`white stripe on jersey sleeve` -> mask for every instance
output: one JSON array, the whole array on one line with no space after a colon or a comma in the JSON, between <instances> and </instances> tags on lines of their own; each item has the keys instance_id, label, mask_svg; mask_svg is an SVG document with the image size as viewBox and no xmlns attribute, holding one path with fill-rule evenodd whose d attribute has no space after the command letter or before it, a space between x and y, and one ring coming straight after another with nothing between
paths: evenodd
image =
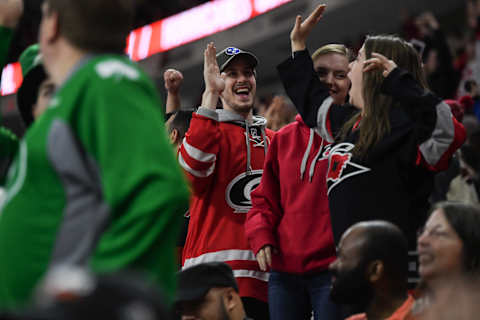
<instances>
[{"instance_id":1,"label":"white stripe on jersey sleeve","mask_svg":"<svg viewBox=\"0 0 480 320\"><path fill-rule=\"evenodd\" d=\"M211 153L207 153L189 144L186 140L186 138L184 138L182 143L185 150L190 157L198 161L205 162L211 162L216 161L216 155Z\"/></svg>"}]
</instances>

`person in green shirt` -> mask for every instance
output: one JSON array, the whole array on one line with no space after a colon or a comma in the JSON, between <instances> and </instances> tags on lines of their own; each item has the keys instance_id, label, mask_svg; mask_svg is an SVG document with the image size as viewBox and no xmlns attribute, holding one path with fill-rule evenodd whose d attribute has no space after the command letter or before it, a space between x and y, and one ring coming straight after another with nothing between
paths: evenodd
<instances>
[{"instance_id":1,"label":"person in green shirt","mask_svg":"<svg viewBox=\"0 0 480 320\"><path fill-rule=\"evenodd\" d=\"M167 139L158 94L152 82L138 66L123 55L125 40L132 27L134 0L45 0L43 4L39 40L45 68L57 89L43 115L33 123L22 140L7 177L5 200L0 207L0 309L16 309L27 304L36 285L51 270L60 265L72 265L90 268L94 273L104 274L126 269L143 272L172 299L175 289L175 244L183 214L188 206L189 193L183 176L176 162L174 152Z\"/></svg>"}]
</instances>

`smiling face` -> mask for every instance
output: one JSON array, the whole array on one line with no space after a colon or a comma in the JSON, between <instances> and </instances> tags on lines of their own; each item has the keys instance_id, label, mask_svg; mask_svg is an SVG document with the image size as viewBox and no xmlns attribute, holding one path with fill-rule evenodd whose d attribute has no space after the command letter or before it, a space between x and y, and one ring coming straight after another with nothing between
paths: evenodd
<instances>
[{"instance_id":1,"label":"smiling face","mask_svg":"<svg viewBox=\"0 0 480 320\"><path fill-rule=\"evenodd\" d=\"M221 95L221 97L224 109L236 112L246 116L248 115L253 107L256 90L256 80L254 70L248 60L240 56L230 62L221 74L225 81L225 88Z\"/></svg>"},{"instance_id":2,"label":"smiling face","mask_svg":"<svg viewBox=\"0 0 480 320\"><path fill-rule=\"evenodd\" d=\"M462 251L463 245L461 240L457 234L448 222L442 209L437 209L432 214L425 225L424 231L420 234L417 242L419 258L419 273L422 278L428 282L436 279L453 275L453 276L461 274L463 270L463 255Z\"/></svg>"},{"instance_id":3,"label":"smiling face","mask_svg":"<svg viewBox=\"0 0 480 320\"><path fill-rule=\"evenodd\" d=\"M350 81L347 75L349 71L349 66L347 56L337 53L328 53L326 54L317 56L314 60L314 68L320 80L328 86L330 95L333 99L335 104L344 104L350 85Z\"/></svg>"},{"instance_id":4,"label":"smiling face","mask_svg":"<svg viewBox=\"0 0 480 320\"><path fill-rule=\"evenodd\" d=\"M365 58L365 49L363 45L355 60L350 63L350 72L348 73L348 77L351 82L351 87L349 92L350 98L350 103L356 106L361 109L365 108L364 107L363 90L363 70Z\"/></svg>"}]
</instances>

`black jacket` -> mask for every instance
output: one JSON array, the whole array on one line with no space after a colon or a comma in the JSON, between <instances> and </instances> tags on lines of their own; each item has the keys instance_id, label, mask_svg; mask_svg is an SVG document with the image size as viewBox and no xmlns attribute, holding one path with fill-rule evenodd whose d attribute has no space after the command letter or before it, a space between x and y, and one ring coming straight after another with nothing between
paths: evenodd
<instances>
[{"instance_id":1,"label":"black jacket","mask_svg":"<svg viewBox=\"0 0 480 320\"><path fill-rule=\"evenodd\" d=\"M448 160L456 149L463 143L465 136L464 128L455 121L448 106L435 96L419 86L410 74L397 68L383 81L382 92L391 96L403 106L391 108L390 115L391 131L369 150L366 157L361 159L354 157L351 152L358 138L358 130L352 129L343 141L334 138L345 123L358 109L351 105L333 105L328 88L319 81L313 69L313 65L308 50L298 52L277 67L287 93L308 126L316 128L324 139L335 142L329 152L329 170L326 178L334 237L337 244L345 230L358 221L382 219L395 223L407 234L410 242L414 241L417 228L422 224L428 209L428 197L432 189L433 171L448 165Z\"/></svg>"}]
</instances>

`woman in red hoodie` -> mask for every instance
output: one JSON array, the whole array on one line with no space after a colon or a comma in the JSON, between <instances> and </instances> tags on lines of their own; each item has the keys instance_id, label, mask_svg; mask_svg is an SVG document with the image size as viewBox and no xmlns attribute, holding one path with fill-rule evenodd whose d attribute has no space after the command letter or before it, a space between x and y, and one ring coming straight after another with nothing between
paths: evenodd
<instances>
[{"instance_id":1,"label":"woman in red hoodie","mask_svg":"<svg viewBox=\"0 0 480 320\"><path fill-rule=\"evenodd\" d=\"M315 130L308 127L297 114L296 121L283 128L274 136L268 151L261 183L251 194L252 208L247 215L246 232L250 245L262 270L271 269L268 286L269 290L269 306L271 319L304 319L309 317L313 309L315 319L336 319L340 317L337 308L329 299L329 294L331 278L328 269L329 264L335 260L335 247L331 229L330 217L325 179L328 166L328 155L329 145ZM337 104L344 104L351 83L348 77L349 52L345 46L337 44L329 44L318 49L312 56L315 70L320 80L329 87L331 95Z\"/></svg>"}]
</instances>

